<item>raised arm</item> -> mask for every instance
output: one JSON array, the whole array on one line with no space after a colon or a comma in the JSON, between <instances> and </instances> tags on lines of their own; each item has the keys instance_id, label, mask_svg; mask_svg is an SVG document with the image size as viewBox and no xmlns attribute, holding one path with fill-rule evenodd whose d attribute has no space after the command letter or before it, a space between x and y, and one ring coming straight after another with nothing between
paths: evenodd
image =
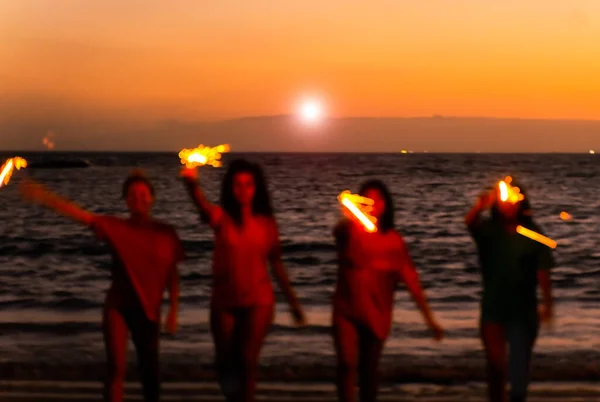
<instances>
[{"instance_id":1,"label":"raised arm","mask_svg":"<svg viewBox=\"0 0 600 402\"><path fill-rule=\"evenodd\" d=\"M402 240L399 256L398 257L401 277L413 299L417 305L423 316L428 327L433 331L434 337L437 341L443 339L443 330L435 319L431 309L421 285L418 273L411 260L406 246Z\"/></svg>"},{"instance_id":2,"label":"raised arm","mask_svg":"<svg viewBox=\"0 0 600 402\"><path fill-rule=\"evenodd\" d=\"M291 312L297 325L303 325L306 321L303 310L291 285L287 271L284 266L282 259L282 252L277 225L274 219L269 222L270 228L272 243L268 257L274 276L280 287L290 307Z\"/></svg>"},{"instance_id":3,"label":"raised arm","mask_svg":"<svg viewBox=\"0 0 600 402\"><path fill-rule=\"evenodd\" d=\"M93 222L96 215L81 208L72 202L65 199L47 189L43 185L31 180L23 180L20 186L20 189L22 197L30 201L44 206L81 223L90 226Z\"/></svg>"},{"instance_id":4,"label":"raised arm","mask_svg":"<svg viewBox=\"0 0 600 402\"><path fill-rule=\"evenodd\" d=\"M469 211L465 217L465 223L470 229L479 221L481 212L486 209L491 207L494 203L496 194L495 190L480 195L476 203L473 208Z\"/></svg>"},{"instance_id":5,"label":"raised arm","mask_svg":"<svg viewBox=\"0 0 600 402\"><path fill-rule=\"evenodd\" d=\"M209 202L200 188L197 181L197 168L188 168L184 167L181 171L181 176L185 186L203 221L212 225L213 224L220 219L222 212L219 207Z\"/></svg>"}]
</instances>

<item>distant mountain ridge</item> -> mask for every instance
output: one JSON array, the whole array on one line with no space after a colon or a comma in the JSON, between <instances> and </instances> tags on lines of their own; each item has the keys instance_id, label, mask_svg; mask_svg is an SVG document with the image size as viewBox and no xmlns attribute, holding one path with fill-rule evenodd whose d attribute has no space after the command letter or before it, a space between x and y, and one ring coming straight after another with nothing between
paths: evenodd
<instances>
[{"instance_id":1,"label":"distant mountain ridge","mask_svg":"<svg viewBox=\"0 0 600 402\"><path fill-rule=\"evenodd\" d=\"M304 124L294 115L250 116L210 122L167 119L141 123L131 122L94 121L57 119L52 121L50 126L42 122L16 122L4 121L0 123L0 149L42 149L41 140L48 128L57 133L57 149L133 151L172 151L202 143L206 144L229 143L234 151L277 152L399 152L404 149L420 152L586 152L590 149L600 149L600 120L555 120L508 118L435 116L402 118L386 117L355 117L326 119L315 125Z\"/></svg>"}]
</instances>

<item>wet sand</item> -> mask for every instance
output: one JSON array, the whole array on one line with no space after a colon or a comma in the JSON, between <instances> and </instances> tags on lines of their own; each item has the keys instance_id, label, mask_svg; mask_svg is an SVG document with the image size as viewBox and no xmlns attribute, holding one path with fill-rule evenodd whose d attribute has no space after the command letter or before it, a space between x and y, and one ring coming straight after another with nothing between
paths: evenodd
<instances>
[{"instance_id":1,"label":"wet sand","mask_svg":"<svg viewBox=\"0 0 600 402\"><path fill-rule=\"evenodd\" d=\"M34 402L77 401L82 402L101 401L101 384L94 382L50 382L34 381L12 382L0 381L0 400L4 402ZM400 402L485 402L485 387L480 382L466 385L446 386L427 384L408 384L382 386L379 401ZM331 384L307 383L292 383L265 383L260 385L256 401L275 402L336 402L335 389ZM600 402L600 385L593 383L562 383L556 384L538 383L531 386L529 402L538 402L547 401ZM223 401L215 383L165 383L162 401L188 401L211 402ZM127 401L140 401L139 386L129 382L126 387L127 391Z\"/></svg>"}]
</instances>

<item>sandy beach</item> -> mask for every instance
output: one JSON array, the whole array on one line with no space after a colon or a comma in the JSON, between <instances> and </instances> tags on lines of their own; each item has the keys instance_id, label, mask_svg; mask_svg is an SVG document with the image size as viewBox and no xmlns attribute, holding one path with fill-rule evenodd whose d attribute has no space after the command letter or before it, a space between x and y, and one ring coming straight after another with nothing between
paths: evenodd
<instances>
[{"instance_id":1,"label":"sandy beach","mask_svg":"<svg viewBox=\"0 0 600 402\"><path fill-rule=\"evenodd\" d=\"M7 402L77 401L84 402L101 400L101 384L96 382L87 382L1 381L0 386L0 400ZM446 386L427 384L407 384L382 386L379 401L408 402L416 401L429 402L485 402L485 387L481 382L462 385ZM289 383L264 383L259 386L257 401L282 402L302 401L307 402L336 402L334 385L328 384L291 382ZM557 384L537 383L531 385L529 402L557 401L600 402L600 385L591 383L561 383ZM216 384L212 383L164 383L163 401L193 401L212 402L223 401ZM127 383L127 400L141 400L138 384Z\"/></svg>"}]
</instances>

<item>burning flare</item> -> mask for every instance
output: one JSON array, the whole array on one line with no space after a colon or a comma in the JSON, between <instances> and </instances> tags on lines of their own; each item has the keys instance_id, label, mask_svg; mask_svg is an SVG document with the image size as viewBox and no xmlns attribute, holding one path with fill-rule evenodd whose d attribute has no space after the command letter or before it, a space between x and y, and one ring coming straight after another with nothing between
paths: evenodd
<instances>
[{"instance_id":1,"label":"burning flare","mask_svg":"<svg viewBox=\"0 0 600 402\"><path fill-rule=\"evenodd\" d=\"M501 202L508 202L515 204L523 200L524 200L524 195L520 192L520 188L511 186L512 177L508 176L504 180L499 182L500 198ZM553 249L557 248L557 242L536 232L519 225L518 224L516 231L520 234L533 240L541 243ZM561 212L561 217L565 219L563 214Z\"/></svg>"},{"instance_id":2,"label":"burning flare","mask_svg":"<svg viewBox=\"0 0 600 402\"><path fill-rule=\"evenodd\" d=\"M10 180L12 173L15 168L18 170L22 168L27 168L27 161L24 159L19 157L15 157L7 160L2 166L0 173L0 187L7 185Z\"/></svg>"},{"instance_id":3,"label":"burning flare","mask_svg":"<svg viewBox=\"0 0 600 402\"><path fill-rule=\"evenodd\" d=\"M572 220L572 215L565 211L562 211L560 214L560 218L565 221Z\"/></svg>"},{"instance_id":4,"label":"burning flare","mask_svg":"<svg viewBox=\"0 0 600 402\"><path fill-rule=\"evenodd\" d=\"M367 232L372 233L377 232L377 227L375 224L376 218L368 214L372 208L373 200L368 198L353 194L348 191L344 191L338 196L338 200L361 222Z\"/></svg>"},{"instance_id":5,"label":"burning flare","mask_svg":"<svg viewBox=\"0 0 600 402\"><path fill-rule=\"evenodd\" d=\"M519 225L516 230L520 234L533 240L541 243L553 249L557 248L557 242L547 237L536 232Z\"/></svg>"},{"instance_id":6,"label":"burning flare","mask_svg":"<svg viewBox=\"0 0 600 402\"><path fill-rule=\"evenodd\" d=\"M184 149L179 152L179 156L182 164L189 168L206 165L210 165L214 167L218 167L222 166L221 159L221 154L229 151L230 149L229 145L225 144L212 148L207 146L201 145L193 149Z\"/></svg>"},{"instance_id":7,"label":"burning flare","mask_svg":"<svg viewBox=\"0 0 600 402\"><path fill-rule=\"evenodd\" d=\"M520 192L520 188L511 186L512 179L509 175L505 180L499 182L500 198L502 202L509 202L513 204L516 204L524 199L524 195Z\"/></svg>"}]
</instances>

